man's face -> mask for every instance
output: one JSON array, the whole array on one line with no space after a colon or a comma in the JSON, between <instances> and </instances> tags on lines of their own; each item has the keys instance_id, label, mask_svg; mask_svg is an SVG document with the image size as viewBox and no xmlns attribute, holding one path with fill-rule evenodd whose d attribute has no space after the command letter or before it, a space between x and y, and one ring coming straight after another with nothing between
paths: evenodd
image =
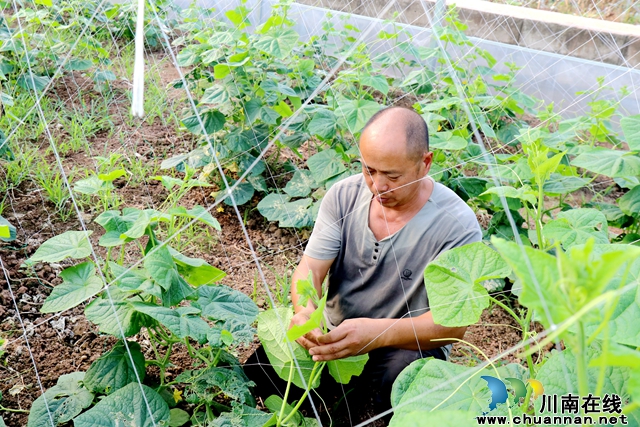
<instances>
[{"instance_id":1,"label":"man's face","mask_svg":"<svg viewBox=\"0 0 640 427\"><path fill-rule=\"evenodd\" d=\"M360 146L363 174L368 187L382 207L394 208L401 207L414 200L420 190L421 179L425 177L431 165L432 153L426 153L419 159L410 156L407 151L406 138L402 132L386 131L378 131L374 130L365 132L360 139Z\"/></svg>"}]
</instances>

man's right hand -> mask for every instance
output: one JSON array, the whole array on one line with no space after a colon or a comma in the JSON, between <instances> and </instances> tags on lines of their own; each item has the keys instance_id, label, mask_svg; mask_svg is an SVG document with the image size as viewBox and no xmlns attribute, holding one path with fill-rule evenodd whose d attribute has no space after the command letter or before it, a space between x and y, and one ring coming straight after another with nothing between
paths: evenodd
<instances>
[{"instance_id":1,"label":"man's right hand","mask_svg":"<svg viewBox=\"0 0 640 427\"><path fill-rule=\"evenodd\" d=\"M308 350L319 345L317 338L322 335L322 331L318 328L317 328L302 336L295 341ZM289 326L289 328L295 325L302 325L306 323L309 319L309 314L306 310L302 310L294 315Z\"/></svg>"}]
</instances>

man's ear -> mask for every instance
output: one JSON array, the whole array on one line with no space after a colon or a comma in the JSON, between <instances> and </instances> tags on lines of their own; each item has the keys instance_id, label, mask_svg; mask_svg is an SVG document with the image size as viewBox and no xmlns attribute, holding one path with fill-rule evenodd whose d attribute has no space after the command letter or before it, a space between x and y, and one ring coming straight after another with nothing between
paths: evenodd
<instances>
[{"instance_id":1,"label":"man's ear","mask_svg":"<svg viewBox=\"0 0 640 427\"><path fill-rule=\"evenodd\" d=\"M423 154L423 157L422 161L425 167L425 177L429 171L432 164L433 158L433 152L427 152Z\"/></svg>"}]
</instances>

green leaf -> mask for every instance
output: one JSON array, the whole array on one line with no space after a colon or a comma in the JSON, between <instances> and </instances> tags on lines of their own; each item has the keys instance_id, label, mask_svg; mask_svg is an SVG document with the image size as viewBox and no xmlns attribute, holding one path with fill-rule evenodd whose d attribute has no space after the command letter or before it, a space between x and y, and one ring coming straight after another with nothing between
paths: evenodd
<instances>
[{"instance_id":1,"label":"green leaf","mask_svg":"<svg viewBox=\"0 0 640 427\"><path fill-rule=\"evenodd\" d=\"M631 152L601 148L595 148L579 155L571 162L573 166L584 168L592 172L614 178L621 178L640 175L640 156Z\"/></svg>"},{"instance_id":2,"label":"green leaf","mask_svg":"<svg viewBox=\"0 0 640 427\"><path fill-rule=\"evenodd\" d=\"M193 46L188 46L180 51L177 56L177 62L179 66L184 67L188 67L194 64L198 61L199 57L197 52Z\"/></svg>"},{"instance_id":3,"label":"green leaf","mask_svg":"<svg viewBox=\"0 0 640 427\"><path fill-rule=\"evenodd\" d=\"M445 150L461 150L467 147L469 141L459 136L455 135L451 132L446 131L444 132L437 132L432 135L430 139L429 144L430 148L435 148Z\"/></svg>"},{"instance_id":4,"label":"green leaf","mask_svg":"<svg viewBox=\"0 0 640 427\"><path fill-rule=\"evenodd\" d=\"M183 255L171 248L169 248L171 254L177 266L179 274L183 276L186 281L193 286L197 286L213 284L223 279L226 275L226 273L212 266L202 259L196 258L190 258Z\"/></svg>"},{"instance_id":5,"label":"green leaf","mask_svg":"<svg viewBox=\"0 0 640 427\"><path fill-rule=\"evenodd\" d=\"M34 0L35 3L41 5L49 7L51 7L53 4L52 0Z\"/></svg>"},{"instance_id":6,"label":"green leaf","mask_svg":"<svg viewBox=\"0 0 640 427\"><path fill-rule=\"evenodd\" d=\"M82 386L82 382L85 375L85 372L74 372L59 377L56 385L52 387L34 401L30 410L27 427L51 427L51 421L56 425L66 423L72 419L91 404L94 396L91 392Z\"/></svg>"},{"instance_id":7,"label":"green leaf","mask_svg":"<svg viewBox=\"0 0 640 427\"><path fill-rule=\"evenodd\" d=\"M147 254L144 260L144 265L150 275L163 289L168 290L179 278L179 273L167 246L157 246Z\"/></svg>"},{"instance_id":8,"label":"green leaf","mask_svg":"<svg viewBox=\"0 0 640 427\"><path fill-rule=\"evenodd\" d=\"M521 304L541 314L541 321L546 327L550 327L551 323L559 324L572 315L572 304L557 284L560 274L555 257L536 249L530 247L520 246L518 244L493 237L491 241L505 261L512 267L514 272L521 281L522 289L519 298ZM547 317L546 312L550 314L551 320Z\"/></svg>"},{"instance_id":9,"label":"green leaf","mask_svg":"<svg viewBox=\"0 0 640 427\"><path fill-rule=\"evenodd\" d=\"M168 329L179 338L183 339L189 337L193 338L202 344L206 341L207 333L209 329L209 325L200 316L200 310L194 307L178 307L174 309L141 302L134 302L130 304L137 311L146 314L160 323Z\"/></svg>"},{"instance_id":10,"label":"green leaf","mask_svg":"<svg viewBox=\"0 0 640 427\"><path fill-rule=\"evenodd\" d=\"M340 384L348 384L351 380L351 376L359 376L362 372L368 360L368 354L363 354L361 355L354 356L346 358L334 360L327 362L327 366L332 377Z\"/></svg>"},{"instance_id":11,"label":"green leaf","mask_svg":"<svg viewBox=\"0 0 640 427\"><path fill-rule=\"evenodd\" d=\"M229 206L233 206L233 200L235 200L236 205L243 205L251 200L255 192L252 184L248 182L242 182L235 187L232 192L233 196L233 199L230 197L226 197L224 200L225 205ZM218 194L221 196L228 194L227 188ZM234 185L236 183L230 182L230 185Z\"/></svg>"},{"instance_id":12,"label":"green leaf","mask_svg":"<svg viewBox=\"0 0 640 427\"><path fill-rule=\"evenodd\" d=\"M179 427L187 423L190 419L190 415L185 411L179 408L174 408L170 410L169 427Z\"/></svg>"},{"instance_id":13,"label":"green leaf","mask_svg":"<svg viewBox=\"0 0 640 427\"><path fill-rule=\"evenodd\" d=\"M359 84L369 86L380 92L384 95L388 94L389 89L389 85L387 79L384 75L373 75L366 72L360 77Z\"/></svg>"},{"instance_id":14,"label":"green leaf","mask_svg":"<svg viewBox=\"0 0 640 427\"><path fill-rule=\"evenodd\" d=\"M279 219L279 227L283 228L288 227L293 227L298 228L310 226L313 224L313 220L310 209L309 209L313 202L312 198L304 198L306 199L301 199L291 202L286 203L284 206L284 213L282 213Z\"/></svg>"},{"instance_id":15,"label":"green leaf","mask_svg":"<svg viewBox=\"0 0 640 427\"><path fill-rule=\"evenodd\" d=\"M282 214L286 214L285 204L290 200L289 196L277 193L270 193L260 201L257 206L259 212L270 221L278 221Z\"/></svg>"},{"instance_id":16,"label":"green leaf","mask_svg":"<svg viewBox=\"0 0 640 427\"><path fill-rule=\"evenodd\" d=\"M112 182L120 177L125 176L127 172L123 169L118 169L110 172L106 174L99 174L98 177L101 181L110 182Z\"/></svg>"},{"instance_id":17,"label":"green leaf","mask_svg":"<svg viewBox=\"0 0 640 427\"><path fill-rule=\"evenodd\" d=\"M636 217L640 217L640 186L636 186L629 191L620 198L618 200L618 204L621 210L626 214L630 216Z\"/></svg>"},{"instance_id":18,"label":"green leaf","mask_svg":"<svg viewBox=\"0 0 640 427\"><path fill-rule=\"evenodd\" d=\"M89 69L93 66L93 62L91 60L83 59L77 59L73 58L69 60L65 66L66 69L72 71L85 71Z\"/></svg>"},{"instance_id":19,"label":"green leaf","mask_svg":"<svg viewBox=\"0 0 640 427\"><path fill-rule=\"evenodd\" d=\"M336 135L337 119L333 111L326 109L321 109L313 113L312 118L306 130L311 134L324 139L331 139Z\"/></svg>"},{"instance_id":20,"label":"green leaf","mask_svg":"<svg viewBox=\"0 0 640 427\"><path fill-rule=\"evenodd\" d=\"M85 179L79 180L74 183L74 191L78 193L90 195L96 194L113 188L112 184L101 180L97 175L93 175Z\"/></svg>"},{"instance_id":21,"label":"green leaf","mask_svg":"<svg viewBox=\"0 0 640 427\"><path fill-rule=\"evenodd\" d=\"M534 191L527 185L524 186L516 189L516 188L510 186L506 186L492 187L488 189L479 196L482 196L488 194L494 194L498 196L503 196L508 198L512 198L521 200L526 201L535 206L537 204L537 200Z\"/></svg>"},{"instance_id":22,"label":"green leaf","mask_svg":"<svg viewBox=\"0 0 640 427\"><path fill-rule=\"evenodd\" d=\"M191 385L187 389L186 400L191 403L203 403L201 402L213 403L215 398L219 395L219 391L229 398L255 406L255 401L251 395L249 388L255 384L246 377L241 369L231 369L224 367L210 367L199 370L193 371L188 370L176 377L176 381L189 384Z\"/></svg>"},{"instance_id":23,"label":"green leaf","mask_svg":"<svg viewBox=\"0 0 640 427\"><path fill-rule=\"evenodd\" d=\"M173 208L167 212L172 215L194 219L212 227L220 232L221 227L217 219L214 218L207 209L199 205L195 205L192 209L187 210L182 207Z\"/></svg>"},{"instance_id":24,"label":"green leaf","mask_svg":"<svg viewBox=\"0 0 640 427\"><path fill-rule=\"evenodd\" d=\"M256 330L248 324L235 320L230 320L223 323L219 322L209 329L207 336L208 343L213 347L229 346L233 344L251 344L256 334Z\"/></svg>"},{"instance_id":25,"label":"green leaf","mask_svg":"<svg viewBox=\"0 0 640 427\"><path fill-rule=\"evenodd\" d=\"M276 395L270 395L264 402L265 407L274 414L279 414L282 407L284 403L285 414L293 413L294 409L292 406L285 402L284 402L282 398ZM296 411L291 420L292 425L299 426L304 426L303 416L300 412Z\"/></svg>"},{"instance_id":26,"label":"green leaf","mask_svg":"<svg viewBox=\"0 0 640 427\"><path fill-rule=\"evenodd\" d=\"M16 84L22 88L26 90L40 92L44 90L47 86L51 80L48 76L41 76L33 75L33 79L30 74L21 74L16 80ZM41 0L44 1L50 2L50 0Z\"/></svg>"},{"instance_id":27,"label":"green leaf","mask_svg":"<svg viewBox=\"0 0 640 427\"><path fill-rule=\"evenodd\" d=\"M624 135L626 141L631 151L640 151L640 115L634 115L621 118L620 122Z\"/></svg>"},{"instance_id":28,"label":"green leaf","mask_svg":"<svg viewBox=\"0 0 640 427\"><path fill-rule=\"evenodd\" d=\"M313 178L317 184L322 184L329 179L342 173L347 170L343 163L342 158L334 149L326 149L312 156L307 161L307 165Z\"/></svg>"},{"instance_id":29,"label":"green leaf","mask_svg":"<svg viewBox=\"0 0 640 427\"><path fill-rule=\"evenodd\" d=\"M15 241L17 233L16 228L12 225L4 218L0 214L0 228L4 228L4 234L0 236L0 240L7 242Z\"/></svg>"},{"instance_id":30,"label":"green leaf","mask_svg":"<svg viewBox=\"0 0 640 427\"><path fill-rule=\"evenodd\" d=\"M339 102L339 107L336 109L335 114L348 132L355 134L362 130L368 120L383 107L376 102L362 99L358 100L346 100Z\"/></svg>"},{"instance_id":31,"label":"green leaf","mask_svg":"<svg viewBox=\"0 0 640 427\"><path fill-rule=\"evenodd\" d=\"M274 56L278 58L283 59L288 56L298 41L299 36L296 31L290 28L277 28L276 30L270 31L266 34L259 37L254 44L254 47L259 50Z\"/></svg>"},{"instance_id":32,"label":"green leaf","mask_svg":"<svg viewBox=\"0 0 640 427\"><path fill-rule=\"evenodd\" d=\"M231 73L231 67L227 64L222 63L214 66L214 78L217 79L222 79L227 76Z\"/></svg>"},{"instance_id":33,"label":"green leaf","mask_svg":"<svg viewBox=\"0 0 640 427\"><path fill-rule=\"evenodd\" d=\"M51 293L45 301L40 311L43 313L61 312L76 306L94 296L100 292L103 286L103 282L95 273L95 265L91 262L86 262L67 268L60 273L64 283L55 286Z\"/></svg>"},{"instance_id":34,"label":"green leaf","mask_svg":"<svg viewBox=\"0 0 640 427\"><path fill-rule=\"evenodd\" d=\"M228 87L218 83L213 85L206 89L200 101L201 104L213 104L219 107L230 104L230 95ZM190 123L194 123L191 120ZM195 133L193 129L192 132Z\"/></svg>"},{"instance_id":35,"label":"green leaf","mask_svg":"<svg viewBox=\"0 0 640 427\"><path fill-rule=\"evenodd\" d=\"M136 342L128 341L127 342L131 357L129 355L123 341L118 341L118 343L109 351L93 362L86 373L84 380L84 385L90 390L96 393L105 394L109 394L131 383L138 383L138 379L143 382L145 375L145 359L140 349L140 345ZM131 364L131 359L133 359L134 365Z\"/></svg>"},{"instance_id":36,"label":"green leaf","mask_svg":"<svg viewBox=\"0 0 640 427\"><path fill-rule=\"evenodd\" d=\"M499 254L480 241L460 247L454 248L445 252L427 266L424 273L426 288L435 323L450 327L471 325L478 321L483 311L489 304L489 295L480 282L487 280L506 277L511 271L507 264L502 260Z\"/></svg>"},{"instance_id":37,"label":"green leaf","mask_svg":"<svg viewBox=\"0 0 640 427\"><path fill-rule=\"evenodd\" d=\"M90 256L92 252L90 243L88 238L92 233L92 231L67 231L44 242L36 251L33 256L29 258L29 262L33 262L42 261L50 263L58 262L67 258L80 259L85 258Z\"/></svg>"},{"instance_id":38,"label":"green leaf","mask_svg":"<svg viewBox=\"0 0 640 427\"><path fill-rule=\"evenodd\" d=\"M590 182L588 179L572 176L565 176L557 174L552 174L550 179L544 182L543 190L546 194L553 195L563 195L571 193L585 186Z\"/></svg>"},{"instance_id":39,"label":"green leaf","mask_svg":"<svg viewBox=\"0 0 640 427\"><path fill-rule=\"evenodd\" d=\"M280 116L285 117L289 117L293 115L293 112L287 103L281 100L278 104L273 106L273 110L277 112Z\"/></svg>"},{"instance_id":40,"label":"green leaf","mask_svg":"<svg viewBox=\"0 0 640 427\"><path fill-rule=\"evenodd\" d=\"M182 277L178 276L176 280L172 282L170 288L166 290L162 288L162 293L161 297L163 307L169 307L174 306L179 304L186 299L191 298L195 292L195 291Z\"/></svg>"},{"instance_id":41,"label":"green leaf","mask_svg":"<svg viewBox=\"0 0 640 427\"><path fill-rule=\"evenodd\" d=\"M126 298L127 295L110 287L110 294L113 300L112 302L107 298L98 298L91 302L85 309L85 315L88 320L98 325L100 331L117 337L121 337L123 332L126 337L134 335L138 333L142 327L151 324L153 321L145 315L134 310L130 303ZM118 322L122 328L121 332Z\"/></svg>"},{"instance_id":42,"label":"green leaf","mask_svg":"<svg viewBox=\"0 0 640 427\"><path fill-rule=\"evenodd\" d=\"M258 319L258 336L264 347L270 363L276 372L283 380L287 381L289 377L289 373L292 366L294 370L293 375L293 383L297 386L304 389L306 384L309 382L311 372L315 363L305 349L295 342L291 343L286 340L286 332L294 313L288 308L277 308L279 309L265 311L259 314ZM300 376L300 374L295 364L290 348L293 348L293 354L299 365L304 379L304 384ZM319 380L312 385L315 387L319 384Z\"/></svg>"},{"instance_id":43,"label":"green leaf","mask_svg":"<svg viewBox=\"0 0 640 427\"><path fill-rule=\"evenodd\" d=\"M241 292L232 289L225 286L201 286L198 290L199 297L197 301L194 305L202 310L202 315L211 319L224 321L235 320L248 324L253 323L258 315L258 308L251 298Z\"/></svg>"},{"instance_id":44,"label":"green leaf","mask_svg":"<svg viewBox=\"0 0 640 427\"><path fill-rule=\"evenodd\" d=\"M157 392L147 386L135 383L131 383L101 400L91 409L74 419L74 427L110 427L121 426L150 427L169 424L170 412L166 402Z\"/></svg>"},{"instance_id":45,"label":"green leaf","mask_svg":"<svg viewBox=\"0 0 640 427\"><path fill-rule=\"evenodd\" d=\"M536 377L544 386L544 395L566 395L570 393L577 394L578 390L578 377L576 357L568 347L565 351L559 352L554 350L539 370ZM610 366L605 368L603 378L603 387L600 396L607 394L618 394L624 402L628 396L624 389L629 377L629 370ZM589 367L587 371L588 388L591 392L597 388L600 367ZM595 359L600 353L600 349L590 348L585 355L579 355L587 360ZM537 414L552 415L547 411L541 412L542 399L537 399L534 403Z\"/></svg>"},{"instance_id":46,"label":"green leaf","mask_svg":"<svg viewBox=\"0 0 640 427\"><path fill-rule=\"evenodd\" d=\"M226 118L220 111L214 110L210 110L200 115L200 121L196 115L190 116L182 120L183 125L191 132L197 135L203 134L200 122L201 121L207 134L210 135L224 128Z\"/></svg>"},{"instance_id":47,"label":"green leaf","mask_svg":"<svg viewBox=\"0 0 640 427\"><path fill-rule=\"evenodd\" d=\"M139 216L140 209L130 208L125 208L122 212L114 210L105 211L93 220L103 227L107 232L114 231L121 233L125 232L132 226Z\"/></svg>"},{"instance_id":48,"label":"green leaf","mask_svg":"<svg viewBox=\"0 0 640 427\"><path fill-rule=\"evenodd\" d=\"M589 238L595 238L596 243L609 243L606 218L603 213L595 209L585 208L581 208L562 212L557 215L557 219L551 221L545 225L542 231L545 238L555 241L559 241L566 250L572 246L586 243Z\"/></svg>"}]
</instances>

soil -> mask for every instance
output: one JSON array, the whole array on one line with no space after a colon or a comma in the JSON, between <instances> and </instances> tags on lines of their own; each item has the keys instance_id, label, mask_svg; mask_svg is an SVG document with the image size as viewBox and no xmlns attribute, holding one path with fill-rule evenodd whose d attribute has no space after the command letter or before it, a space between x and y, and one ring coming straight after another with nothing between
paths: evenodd
<instances>
[{"instance_id":1,"label":"soil","mask_svg":"<svg viewBox=\"0 0 640 427\"><path fill-rule=\"evenodd\" d=\"M92 221L101 210L96 204L84 203L80 214L63 221L33 179L27 179L8 193L7 206L2 215L17 228L17 239L10 243L0 243L0 285L0 335L7 340L0 362L0 389L2 396L0 414L8 426L26 426L27 411L42 392L54 385L60 375L88 369L91 363L114 344L115 338L101 334L83 315L84 304L59 314L40 314L39 309L53 287L61 283L58 273L69 263L62 262L58 265L37 264L32 268L20 267L45 240L68 230L81 230L83 225L96 232L90 237L100 256L105 255L96 244L100 228ZM218 232L198 233L195 240L184 236L177 242L185 254L200 257L228 273L222 282L251 296L261 308L268 308L271 297L278 303L288 300L279 287L279 281L289 276L298 262L309 234L307 230L280 229L260 216L255 208L259 200L255 198L238 213L224 203L212 211L223 228ZM126 206L143 208L160 206L169 193L151 176L158 172L159 163L167 157L187 152L195 147L196 141L190 134L181 132L168 120L130 121L126 82L116 81L113 86L113 100L108 107L113 129L127 138L120 139L107 129L101 129L88 139L91 153L84 149L61 155L60 160L66 174L77 175L79 169L97 170L95 155L106 156L116 152L127 159L138 158L149 164L154 172L145 177L134 176L116 181L115 196ZM522 337L518 325L499 307L495 306L485 311L479 323L468 328L466 340L489 357L495 357L519 343ZM77 73L58 82L51 97L58 97L70 109L81 108L80 99L87 105L103 96L93 90L90 78ZM468 365L482 363L485 357L467 344L455 344L452 361ZM193 188L181 202L187 209L197 204L207 207L213 205L212 188ZM158 55L153 61L162 76L159 86L164 87L177 77L169 63ZM175 375L190 367L191 359L183 348L172 355L173 367L168 374ZM55 155L47 150L49 141L44 133L35 142L48 165L56 165ZM51 122L54 140L59 141L69 137L66 127ZM168 102L176 111L181 100L171 91ZM151 351L143 333L135 337L145 351ZM240 350L239 357L244 362L253 351L254 346ZM520 362L516 354L508 353L501 359L505 362ZM246 231L253 247L248 246L241 223L246 224ZM260 269L252 254L252 248L258 256ZM138 255L133 251L125 254L132 259ZM408 104L415 101L406 97L401 101ZM347 421L334 419L338 425Z\"/></svg>"}]
</instances>

